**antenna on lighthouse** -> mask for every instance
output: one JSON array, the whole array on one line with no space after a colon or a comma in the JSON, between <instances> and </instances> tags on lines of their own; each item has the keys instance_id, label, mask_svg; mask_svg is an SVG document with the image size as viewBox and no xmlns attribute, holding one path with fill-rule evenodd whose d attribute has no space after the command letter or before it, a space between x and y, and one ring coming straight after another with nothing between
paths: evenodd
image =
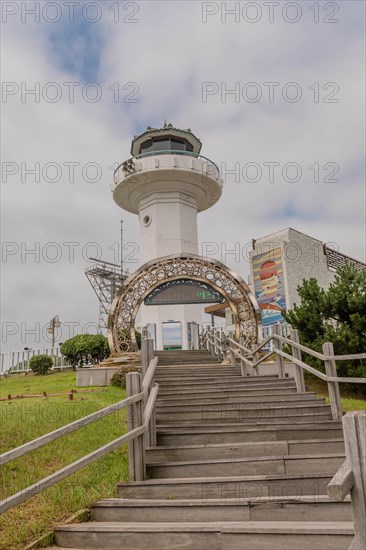
<instances>
[{"instance_id":1,"label":"antenna on lighthouse","mask_svg":"<svg viewBox=\"0 0 366 550\"><path fill-rule=\"evenodd\" d=\"M120 223L121 225L120 233L121 255L121 274L123 274L123 265L124 261L123 250L123 221L122 219Z\"/></svg>"}]
</instances>

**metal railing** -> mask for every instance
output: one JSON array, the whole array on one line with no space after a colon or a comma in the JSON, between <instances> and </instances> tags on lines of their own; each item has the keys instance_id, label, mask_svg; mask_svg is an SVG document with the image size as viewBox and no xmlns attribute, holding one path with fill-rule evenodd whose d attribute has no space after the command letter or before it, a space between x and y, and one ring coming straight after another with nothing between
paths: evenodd
<instances>
[{"instance_id":1,"label":"metal railing","mask_svg":"<svg viewBox=\"0 0 366 550\"><path fill-rule=\"evenodd\" d=\"M203 160L205 162L214 167L217 172L218 177L220 175L220 171L219 167L215 162L208 158L202 155L193 152L178 150L162 150L158 151L152 151L140 154L122 162L114 171L114 181L116 185L121 179L117 177L119 170L125 166L129 167L128 172L127 169L124 178L135 172L132 168L132 164L134 160L139 160L143 158L154 156L165 155L178 155L187 156Z\"/></svg>"},{"instance_id":2,"label":"metal railing","mask_svg":"<svg viewBox=\"0 0 366 550\"><path fill-rule=\"evenodd\" d=\"M60 352L60 348L56 347L54 348L44 348L28 350L19 350L0 353L0 374L26 372L30 371L29 365L29 361L32 356L43 354L53 357L54 369L70 368L70 365L64 356Z\"/></svg>"},{"instance_id":3,"label":"metal railing","mask_svg":"<svg viewBox=\"0 0 366 550\"><path fill-rule=\"evenodd\" d=\"M127 407L128 432L94 451L21 491L0 502L0 514L23 502L50 487L124 444L128 442L129 466L130 480L139 481L146 479L145 448L156 440L156 427L154 410L159 387L154 382L154 375L158 360L153 355L153 351L147 339L142 338L142 374L135 372L126 374L126 382L127 398L42 436L21 446L0 455L0 465L5 464L79 429Z\"/></svg>"}]
</instances>

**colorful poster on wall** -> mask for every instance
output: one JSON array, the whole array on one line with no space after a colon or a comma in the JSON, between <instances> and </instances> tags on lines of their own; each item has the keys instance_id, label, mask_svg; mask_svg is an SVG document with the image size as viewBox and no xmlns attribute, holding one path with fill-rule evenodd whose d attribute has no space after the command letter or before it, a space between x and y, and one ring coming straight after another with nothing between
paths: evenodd
<instances>
[{"instance_id":1,"label":"colorful poster on wall","mask_svg":"<svg viewBox=\"0 0 366 550\"><path fill-rule=\"evenodd\" d=\"M254 278L254 285L256 298L261 311L262 325L265 326L285 322L280 312L286 309L286 305L281 248L276 248L268 252L261 254L252 258Z\"/></svg>"}]
</instances>

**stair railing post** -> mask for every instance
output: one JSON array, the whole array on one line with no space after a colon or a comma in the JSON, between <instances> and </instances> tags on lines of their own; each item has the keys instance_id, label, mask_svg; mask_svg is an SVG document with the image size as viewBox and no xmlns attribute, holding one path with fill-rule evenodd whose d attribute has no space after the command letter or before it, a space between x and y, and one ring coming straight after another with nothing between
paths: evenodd
<instances>
[{"instance_id":1,"label":"stair railing post","mask_svg":"<svg viewBox=\"0 0 366 550\"><path fill-rule=\"evenodd\" d=\"M142 435L137 437L128 443L129 475L131 481L143 481L146 477L144 450L144 435ZM128 432L143 425L143 409L142 400L129 406L127 410L128 426ZM133 372L126 375L126 392L128 397L141 393L141 373Z\"/></svg>"},{"instance_id":2,"label":"stair railing post","mask_svg":"<svg viewBox=\"0 0 366 550\"><path fill-rule=\"evenodd\" d=\"M215 332L215 336L217 355L218 361L221 361L222 359L222 353L220 348L221 346L220 330L218 328Z\"/></svg>"},{"instance_id":3,"label":"stair railing post","mask_svg":"<svg viewBox=\"0 0 366 550\"><path fill-rule=\"evenodd\" d=\"M156 419L155 408L153 412L152 412L149 424L148 437L148 442L150 446L156 446L157 442L156 431ZM148 354L149 360L149 364L153 360L155 356L154 347L154 342L152 338L148 338L147 341ZM155 376L153 376L149 389L149 395L155 384Z\"/></svg>"},{"instance_id":4,"label":"stair railing post","mask_svg":"<svg viewBox=\"0 0 366 550\"><path fill-rule=\"evenodd\" d=\"M304 370L299 366L294 364L295 374L295 379L297 391L299 393L305 393L306 389L305 387ZM299 333L297 329L290 328L290 339L295 343L300 343L299 337ZM291 346L292 351L292 355L295 359L302 360L301 350L293 346Z\"/></svg>"},{"instance_id":5,"label":"stair railing post","mask_svg":"<svg viewBox=\"0 0 366 550\"><path fill-rule=\"evenodd\" d=\"M272 328L272 333L274 337L273 340L273 350L275 353L277 369L279 378L283 378L285 377L285 373L284 358L280 355L275 352L278 351L282 351L283 346L281 341L280 341L274 336L280 336L281 334L281 329L280 325L273 325Z\"/></svg>"},{"instance_id":6,"label":"stair railing post","mask_svg":"<svg viewBox=\"0 0 366 550\"><path fill-rule=\"evenodd\" d=\"M346 456L349 469L353 471L354 484L350 491L354 524L355 536L349 548L351 550L360 550L366 548L366 411L355 411L346 414L342 420L345 443Z\"/></svg>"},{"instance_id":7,"label":"stair railing post","mask_svg":"<svg viewBox=\"0 0 366 550\"><path fill-rule=\"evenodd\" d=\"M230 352L231 366L236 366L236 357L234 351L234 345L230 339L229 342L229 348ZM232 338L233 338L233 334L231 333L229 333L229 337Z\"/></svg>"},{"instance_id":8,"label":"stair railing post","mask_svg":"<svg viewBox=\"0 0 366 550\"><path fill-rule=\"evenodd\" d=\"M252 376L254 375L258 375L258 371L256 366L256 368L254 368L254 364L259 360L259 352L253 353L257 346L257 344L252 344L251 349L252 349L252 364L251 366L247 365L247 369L248 375Z\"/></svg>"},{"instance_id":9,"label":"stair railing post","mask_svg":"<svg viewBox=\"0 0 366 550\"><path fill-rule=\"evenodd\" d=\"M223 351L222 356L223 356L223 360L225 360L227 348L226 343L226 336L225 332L221 327L220 332L220 338L221 346Z\"/></svg>"},{"instance_id":10,"label":"stair railing post","mask_svg":"<svg viewBox=\"0 0 366 550\"><path fill-rule=\"evenodd\" d=\"M243 377L247 375L247 371L246 364L243 358L242 357L243 355L245 358L246 354L245 351L239 348L241 357L240 357L241 376L243 376ZM244 340L245 339L241 336L239 339L239 344L243 346L245 345Z\"/></svg>"},{"instance_id":11,"label":"stair railing post","mask_svg":"<svg viewBox=\"0 0 366 550\"><path fill-rule=\"evenodd\" d=\"M327 381L330 402L332 418L335 421L342 421L342 408L339 387L339 382ZM334 359L330 359L325 361L324 359L325 369L327 376L337 377L336 363ZM334 351L333 344L329 342L325 342L322 347L323 353L326 356L334 356Z\"/></svg>"},{"instance_id":12,"label":"stair railing post","mask_svg":"<svg viewBox=\"0 0 366 550\"><path fill-rule=\"evenodd\" d=\"M214 356L214 349L213 332L213 327L210 327L209 330L209 338L210 338L209 343L210 349L209 347L212 356Z\"/></svg>"}]
</instances>

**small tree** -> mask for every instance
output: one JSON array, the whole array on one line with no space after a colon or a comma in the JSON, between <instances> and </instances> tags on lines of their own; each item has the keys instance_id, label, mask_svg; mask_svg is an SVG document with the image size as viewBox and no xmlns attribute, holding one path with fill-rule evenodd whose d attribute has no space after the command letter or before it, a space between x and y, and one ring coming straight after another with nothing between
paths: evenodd
<instances>
[{"instance_id":1,"label":"small tree","mask_svg":"<svg viewBox=\"0 0 366 550\"><path fill-rule=\"evenodd\" d=\"M30 358L29 362L29 366L33 373L37 375L46 375L53 366L52 356L44 355L40 355L35 355Z\"/></svg>"},{"instance_id":2,"label":"small tree","mask_svg":"<svg viewBox=\"0 0 366 550\"><path fill-rule=\"evenodd\" d=\"M356 354L366 352L366 270L360 271L352 264L347 264L337 270L334 280L327 290L321 289L316 279L304 280L302 285L297 289L301 300L300 305L283 314L286 321L293 327L298 329L301 342L308 347L321 352L323 342L333 342L335 355ZM357 360L353 361L340 361L337 365L337 371L340 376L366 377L366 367L364 362ZM366 394L366 387L362 384L361 394Z\"/></svg>"},{"instance_id":3,"label":"small tree","mask_svg":"<svg viewBox=\"0 0 366 550\"><path fill-rule=\"evenodd\" d=\"M98 363L109 356L110 352L107 338L102 335L81 334L83 335L78 335L70 339L63 343L60 349L61 352L73 367L80 366L90 363Z\"/></svg>"}]
</instances>

